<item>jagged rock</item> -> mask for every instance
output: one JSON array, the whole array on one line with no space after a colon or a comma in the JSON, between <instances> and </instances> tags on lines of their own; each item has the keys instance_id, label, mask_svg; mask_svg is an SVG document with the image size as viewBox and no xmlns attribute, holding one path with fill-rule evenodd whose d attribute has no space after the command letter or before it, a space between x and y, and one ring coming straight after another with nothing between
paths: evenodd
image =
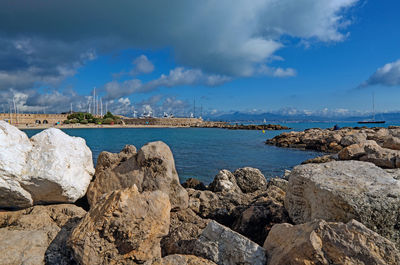
<instances>
[{"instance_id":1,"label":"jagged rock","mask_svg":"<svg viewBox=\"0 0 400 265\"><path fill-rule=\"evenodd\" d=\"M60 130L55 128L51 128L34 135L31 139L33 146L32 150L28 156L28 165L29 171L27 175L22 177L22 185L32 196L34 203L74 202L85 195L87 189L94 173L93 163L91 150L88 148L84 139L79 137L73 137L69 136Z\"/></svg>"},{"instance_id":2,"label":"jagged rock","mask_svg":"<svg viewBox=\"0 0 400 265\"><path fill-rule=\"evenodd\" d=\"M201 182L198 180L194 178L190 178L188 179L181 185L185 188L190 188L198 190L205 190L207 189L205 185Z\"/></svg>"},{"instance_id":3,"label":"jagged rock","mask_svg":"<svg viewBox=\"0 0 400 265\"><path fill-rule=\"evenodd\" d=\"M130 146L128 152L125 148L120 154L100 153L98 164L96 168L95 179L90 185L87 194L89 205L94 206L105 193L118 189L128 188L136 185L139 191L151 191L160 190L168 194L173 210L185 209L188 205L188 196L186 191L180 184L173 157L171 150L165 143L159 141L149 143L145 145L136 153L134 152L135 148Z\"/></svg>"},{"instance_id":4,"label":"jagged rock","mask_svg":"<svg viewBox=\"0 0 400 265\"><path fill-rule=\"evenodd\" d=\"M0 121L0 146L1 150L0 159L0 207L5 208L25 208L36 204L51 203L74 202L85 195L87 188L94 173L92 154L89 148L87 147L84 139L77 137L71 137L64 133L58 129L52 128L45 130L34 136L29 140L25 133L3 121Z\"/></svg>"},{"instance_id":5,"label":"jagged rock","mask_svg":"<svg viewBox=\"0 0 400 265\"><path fill-rule=\"evenodd\" d=\"M266 262L265 250L257 244L243 236L220 224L212 220L203 231L199 238L193 242L193 254L196 256L202 257L212 261L220 265L232 265L236 264L247 265L264 265Z\"/></svg>"},{"instance_id":6,"label":"jagged rock","mask_svg":"<svg viewBox=\"0 0 400 265\"><path fill-rule=\"evenodd\" d=\"M197 239L207 225L210 220L201 218L194 213L191 209L186 209L175 212L171 212L170 223L170 227L169 234L161 240L162 255L164 256L174 254L190 254L190 250L187 248L189 243L193 240Z\"/></svg>"},{"instance_id":7,"label":"jagged rock","mask_svg":"<svg viewBox=\"0 0 400 265\"><path fill-rule=\"evenodd\" d=\"M374 231L400 245L400 220L399 216L400 206L400 182L396 180L389 174L382 169L370 163L355 161L336 161L323 164L310 164L298 166L293 169L290 176L285 201L285 205L291 218L296 224L308 222L315 219L323 219L328 221L347 222L352 219L359 221Z\"/></svg>"},{"instance_id":8,"label":"jagged rock","mask_svg":"<svg viewBox=\"0 0 400 265\"><path fill-rule=\"evenodd\" d=\"M285 179L278 177L274 177L276 178L270 178L268 181L267 187L269 188L271 186L275 186L283 190L284 191L286 191L288 185L288 181Z\"/></svg>"},{"instance_id":9,"label":"jagged rock","mask_svg":"<svg viewBox=\"0 0 400 265\"><path fill-rule=\"evenodd\" d=\"M334 161L336 160L334 156L330 155L324 155L324 156L313 158L307 160L301 163L301 164L318 163L324 163Z\"/></svg>"},{"instance_id":10,"label":"jagged rock","mask_svg":"<svg viewBox=\"0 0 400 265\"><path fill-rule=\"evenodd\" d=\"M235 176L228 170L221 170L215 177L213 181L209 186L209 190L213 191L214 192L228 192L241 193L241 189L240 188L237 184Z\"/></svg>"},{"instance_id":11,"label":"jagged rock","mask_svg":"<svg viewBox=\"0 0 400 265\"><path fill-rule=\"evenodd\" d=\"M386 137L385 137L381 146L384 148L386 148L396 150L400 150L400 140L399 136L396 137L392 136L388 136Z\"/></svg>"},{"instance_id":12,"label":"jagged rock","mask_svg":"<svg viewBox=\"0 0 400 265\"><path fill-rule=\"evenodd\" d=\"M198 257L191 255L171 255L163 258L150 263L146 263L143 265L216 265L215 263L209 260Z\"/></svg>"},{"instance_id":13,"label":"jagged rock","mask_svg":"<svg viewBox=\"0 0 400 265\"><path fill-rule=\"evenodd\" d=\"M267 186L267 182L265 177L261 172L259 169L248 167L244 167L246 168L241 168L236 170L233 174L235 176L237 184L244 193L250 193L259 190L265 190Z\"/></svg>"},{"instance_id":14,"label":"jagged rock","mask_svg":"<svg viewBox=\"0 0 400 265\"><path fill-rule=\"evenodd\" d=\"M396 168L400 167L400 151L383 148L376 143L374 140L369 140L362 143L349 146L342 150L338 155L339 159L344 160L358 160L362 161L371 162L378 166L385 168Z\"/></svg>"},{"instance_id":15,"label":"jagged rock","mask_svg":"<svg viewBox=\"0 0 400 265\"><path fill-rule=\"evenodd\" d=\"M263 200L259 200L245 209L235 221L232 226L233 230L245 236L262 246L266 238L273 225L280 223L284 223L291 222L288 214L283 204L283 201L279 202L278 200L272 199L268 197L264 197Z\"/></svg>"},{"instance_id":16,"label":"jagged rock","mask_svg":"<svg viewBox=\"0 0 400 265\"><path fill-rule=\"evenodd\" d=\"M161 257L160 241L162 237L168 234L170 219L170 211L171 209L168 195L160 191L146 192L140 193L135 185L133 187L123 190L114 191L108 194L91 209L73 231L67 244L72 248L74 257L80 264L132 264L141 263Z\"/></svg>"},{"instance_id":17,"label":"jagged rock","mask_svg":"<svg viewBox=\"0 0 400 265\"><path fill-rule=\"evenodd\" d=\"M327 222L323 220L317 220L312 222L294 226L290 224L279 224L274 226L270 232L264 245L268 255L268 264L272 265L301 264L350 264L400 264L400 255L394 244L385 238L370 230L362 224L354 220L349 221L348 224Z\"/></svg>"},{"instance_id":18,"label":"jagged rock","mask_svg":"<svg viewBox=\"0 0 400 265\"><path fill-rule=\"evenodd\" d=\"M345 136L341 139L340 144L343 146L349 146L354 144L361 143L367 140L367 136L365 133L359 132L361 133L357 133L349 134Z\"/></svg>"},{"instance_id":19,"label":"jagged rock","mask_svg":"<svg viewBox=\"0 0 400 265\"><path fill-rule=\"evenodd\" d=\"M1 257L0 264L14 265L25 264L38 264L61 265L74 264L69 249L65 247L66 240L72 229L86 213L83 209L74 205L66 204L58 204L60 205L36 206L18 211L0 212L0 253Z\"/></svg>"}]
</instances>

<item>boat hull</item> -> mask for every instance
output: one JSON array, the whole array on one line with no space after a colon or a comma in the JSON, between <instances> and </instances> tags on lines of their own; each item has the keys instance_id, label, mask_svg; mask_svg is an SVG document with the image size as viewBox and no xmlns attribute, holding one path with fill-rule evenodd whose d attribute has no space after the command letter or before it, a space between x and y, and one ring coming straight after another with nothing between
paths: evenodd
<instances>
[{"instance_id":1,"label":"boat hull","mask_svg":"<svg viewBox=\"0 0 400 265\"><path fill-rule=\"evenodd\" d=\"M358 124L383 124L387 121L359 121Z\"/></svg>"}]
</instances>

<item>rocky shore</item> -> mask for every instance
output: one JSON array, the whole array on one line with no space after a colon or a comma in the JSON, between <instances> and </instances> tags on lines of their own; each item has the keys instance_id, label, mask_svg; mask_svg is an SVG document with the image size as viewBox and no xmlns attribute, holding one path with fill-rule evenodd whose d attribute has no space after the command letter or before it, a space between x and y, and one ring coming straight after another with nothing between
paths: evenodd
<instances>
[{"instance_id":1,"label":"rocky shore","mask_svg":"<svg viewBox=\"0 0 400 265\"><path fill-rule=\"evenodd\" d=\"M205 122L198 125L196 125L196 127L209 128L220 128L234 130L287 130L291 129L291 128L277 124L263 124L259 125L255 124L246 125L240 124L231 124L223 122Z\"/></svg>"},{"instance_id":2,"label":"rocky shore","mask_svg":"<svg viewBox=\"0 0 400 265\"><path fill-rule=\"evenodd\" d=\"M382 168L394 169L400 167L400 127L392 127L386 128L343 128L339 130L325 129L310 129L299 132L291 132L283 133L273 138L266 141L266 144L273 145L280 147L294 148L321 151L322 152L332 153L335 155L327 155L306 161L306 163L321 163L336 160L356 160L370 162Z\"/></svg>"},{"instance_id":3,"label":"rocky shore","mask_svg":"<svg viewBox=\"0 0 400 265\"><path fill-rule=\"evenodd\" d=\"M278 178L267 180L259 170L247 167L235 171L221 170L208 187L194 178L180 185L171 149L163 142L150 142L139 149L129 144L119 153L101 152L95 170L91 161L91 153L83 139L69 136L56 129L48 129L28 139L24 133L0 120L0 199L1 204L0 219L0 264L144 264L148 265L203 264L283 264L400 264L400 208L400 183L396 172L387 171L369 162L357 161L335 161L317 164L313 163L297 166L282 179Z\"/></svg>"}]
</instances>

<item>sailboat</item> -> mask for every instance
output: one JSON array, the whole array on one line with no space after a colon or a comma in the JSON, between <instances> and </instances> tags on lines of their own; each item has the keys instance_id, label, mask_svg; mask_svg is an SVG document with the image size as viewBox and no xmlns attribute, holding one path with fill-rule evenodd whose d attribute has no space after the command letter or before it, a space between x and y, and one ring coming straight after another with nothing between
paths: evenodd
<instances>
[{"instance_id":1,"label":"sailboat","mask_svg":"<svg viewBox=\"0 0 400 265\"><path fill-rule=\"evenodd\" d=\"M358 124L382 124L386 122L383 120L376 120L375 117L375 107L374 98L374 94L372 94L373 111L373 116L372 120L360 121L359 120Z\"/></svg>"}]
</instances>

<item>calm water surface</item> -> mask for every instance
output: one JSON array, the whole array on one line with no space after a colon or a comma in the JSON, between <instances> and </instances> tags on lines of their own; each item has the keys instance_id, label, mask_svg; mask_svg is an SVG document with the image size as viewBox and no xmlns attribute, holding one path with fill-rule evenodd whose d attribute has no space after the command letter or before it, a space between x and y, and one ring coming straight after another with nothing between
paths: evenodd
<instances>
[{"instance_id":1,"label":"calm water surface","mask_svg":"<svg viewBox=\"0 0 400 265\"><path fill-rule=\"evenodd\" d=\"M285 169L289 169L305 160L322 154L317 152L288 149L265 145L263 141L281 133L283 131L268 131L264 134L260 131L235 130L195 128L117 128L113 129L67 129L63 131L72 136L78 136L84 138L92 151L94 163L101 151L119 152L127 144L135 145L138 149L147 142L160 140L169 145L174 155L178 173L182 181L190 177L195 177L207 183L211 182L214 176L222 169L234 170L238 168L247 166L259 168L267 178L282 175ZM302 130L306 128L319 127L325 128L332 127L333 123L293 123L287 125L296 130ZM39 132L41 130L25 130L29 137ZM340 124L340 126L357 126L357 124Z\"/></svg>"}]
</instances>

